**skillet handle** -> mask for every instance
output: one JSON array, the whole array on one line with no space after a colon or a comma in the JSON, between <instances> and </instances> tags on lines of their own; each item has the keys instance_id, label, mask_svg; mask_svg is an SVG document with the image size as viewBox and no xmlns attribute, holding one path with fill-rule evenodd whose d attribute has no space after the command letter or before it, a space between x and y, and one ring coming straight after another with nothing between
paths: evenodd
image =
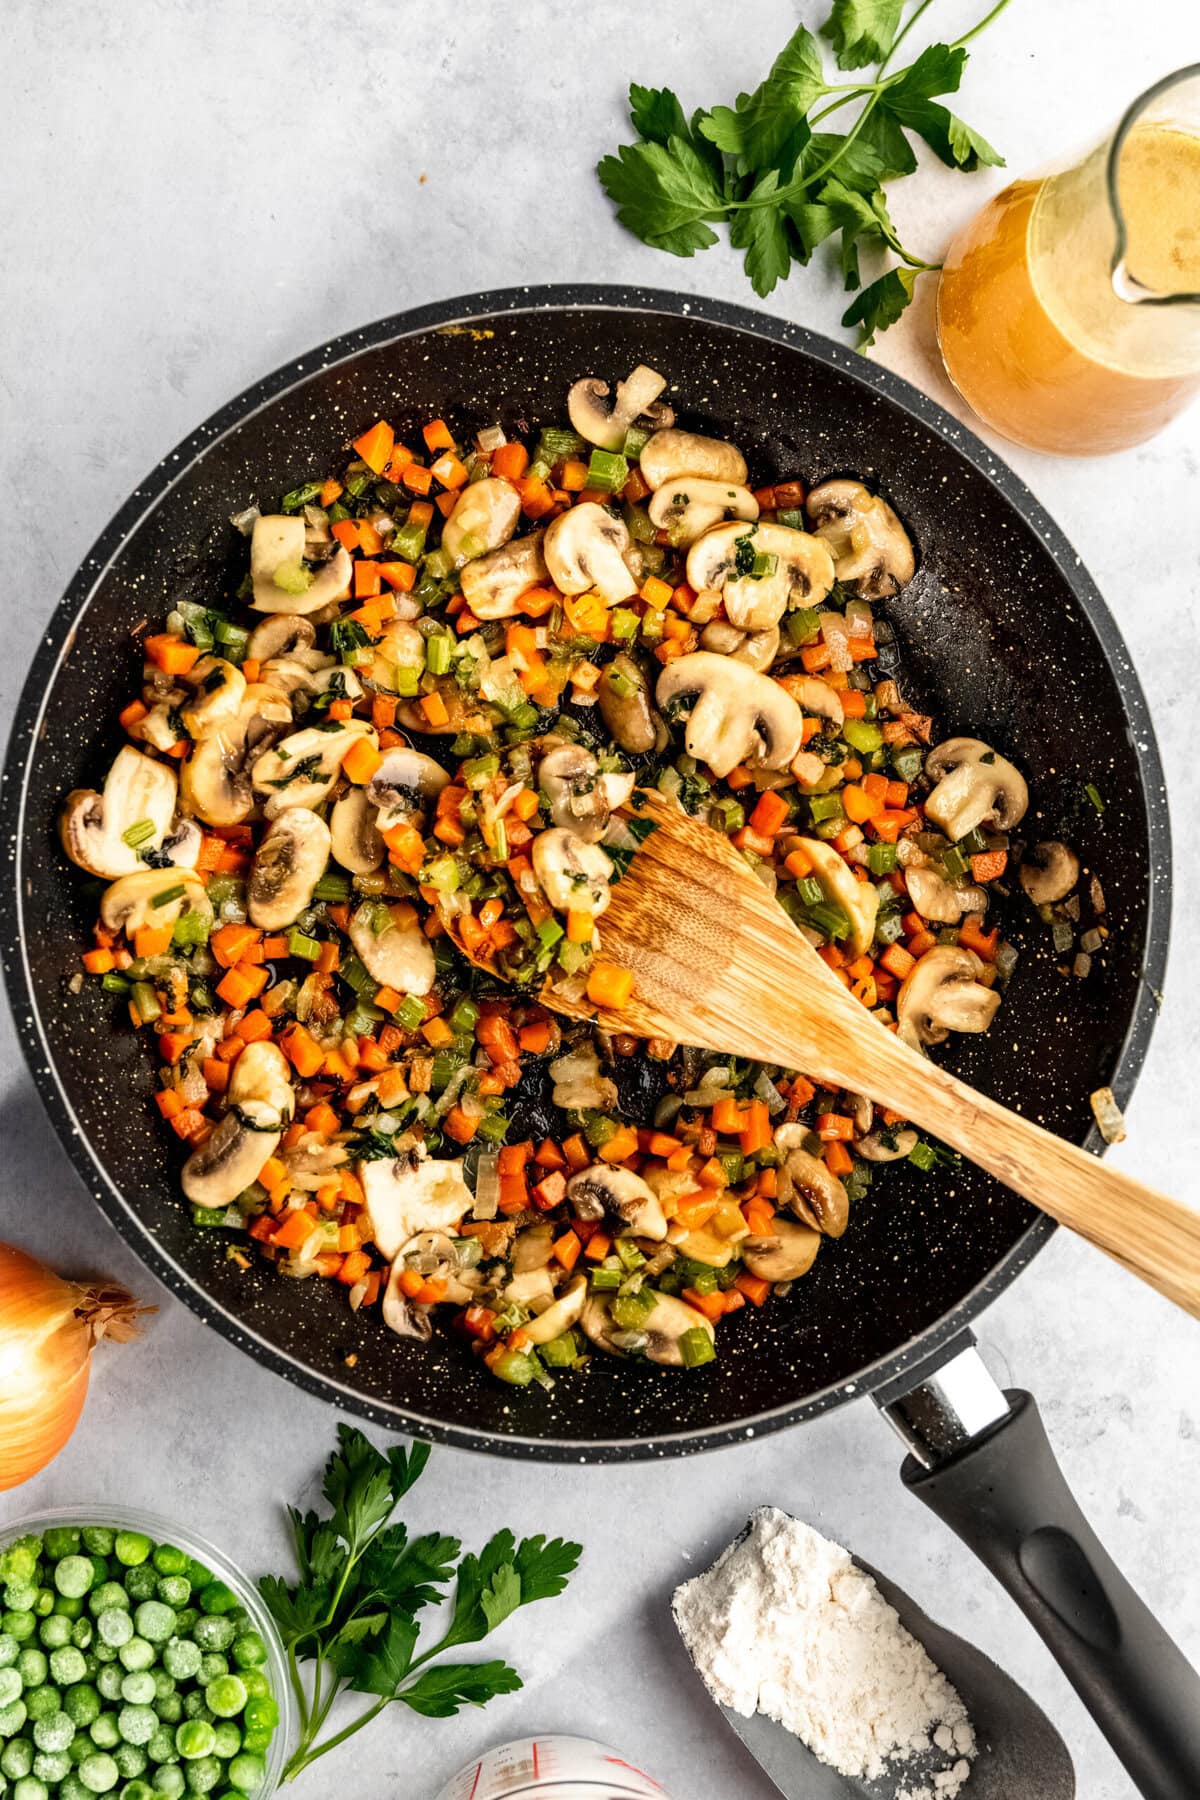
<instances>
[{"instance_id":1,"label":"skillet handle","mask_svg":"<svg viewBox=\"0 0 1200 1800\"><path fill-rule=\"evenodd\" d=\"M1117 1568L1083 1516L1063 1477L1032 1396L1025 1391L998 1389L972 1346L922 1384L883 1408L913 1448L900 1470L905 1485L964 1541L1004 1586L1051 1650L1142 1795L1149 1800L1194 1800L1200 1793L1200 1677ZM970 1394L965 1430L946 1432L947 1396L956 1386ZM981 1424L981 1407L995 1416Z\"/></svg>"}]
</instances>

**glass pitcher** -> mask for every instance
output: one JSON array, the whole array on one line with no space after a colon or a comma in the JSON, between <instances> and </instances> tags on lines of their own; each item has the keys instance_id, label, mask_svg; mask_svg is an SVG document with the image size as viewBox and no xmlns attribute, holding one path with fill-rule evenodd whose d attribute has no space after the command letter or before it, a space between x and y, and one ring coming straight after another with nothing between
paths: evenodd
<instances>
[{"instance_id":1,"label":"glass pitcher","mask_svg":"<svg viewBox=\"0 0 1200 1800\"><path fill-rule=\"evenodd\" d=\"M1067 455L1106 454L1152 437L1200 391L1200 63L1166 77L1133 103L1110 138L1076 166L1044 178L1018 180L993 199L957 237L946 257L936 301L939 345L949 376L967 403L993 429L1032 448Z\"/></svg>"}]
</instances>

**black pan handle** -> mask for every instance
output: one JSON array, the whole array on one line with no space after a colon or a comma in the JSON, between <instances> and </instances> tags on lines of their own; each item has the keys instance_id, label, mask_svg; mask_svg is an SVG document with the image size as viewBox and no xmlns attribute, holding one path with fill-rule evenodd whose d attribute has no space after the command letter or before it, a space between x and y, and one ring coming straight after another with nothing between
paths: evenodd
<instances>
[{"instance_id":1,"label":"black pan handle","mask_svg":"<svg viewBox=\"0 0 1200 1800\"><path fill-rule=\"evenodd\" d=\"M900 1470L904 1484L959 1536L1006 1588L1051 1650L1141 1793L1149 1800L1195 1800L1200 1794L1200 1677L1110 1558L1081 1512L1062 1474L1031 1394L996 1387L967 1334L925 1379L883 1403L885 1411L913 1448Z\"/></svg>"}]
</instances>

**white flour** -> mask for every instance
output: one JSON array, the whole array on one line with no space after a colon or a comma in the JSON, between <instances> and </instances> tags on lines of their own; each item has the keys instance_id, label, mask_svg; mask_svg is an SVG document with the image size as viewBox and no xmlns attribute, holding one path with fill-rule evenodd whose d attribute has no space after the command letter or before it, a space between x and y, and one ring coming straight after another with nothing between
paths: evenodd
<instances>
[{"instance_id":1,"label":"white flour","mask_svg":"<svg viewBox=\"0 0 1200 1800\"><path fill-rule=\"evenodd\" d=\"M976 1739L961 1699L865 1573L859 1570L844 1549L777 1509L765 1508L754 1513L748 1538L727 1550L710 1570L681 1586L674 1595L674 1614L691 1656L715 1699L746 1717L759 1710L779 1722L843 1775L873 1780L920 1756L920 1776L910 1773L896 1800L952 1800L968 1777Z\"/></svg>"}]
</instances>

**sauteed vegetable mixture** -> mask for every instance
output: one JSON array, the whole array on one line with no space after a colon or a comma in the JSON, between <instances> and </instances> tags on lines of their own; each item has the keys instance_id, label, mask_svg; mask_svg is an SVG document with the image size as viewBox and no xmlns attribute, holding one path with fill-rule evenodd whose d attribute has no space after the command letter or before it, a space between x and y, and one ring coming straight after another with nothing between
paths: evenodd
<instances>
[{"instance_id":1,"label":"sauteed vegetable mixture","mask_svg":"<svg viewBox=\"0 0 1200 1800\"><path fill-rule=\"evenodd\" d=\"M198 1228L233 1233L224 1254L245 1268L256 1252L290 1277L329 1276L394 1332L428 1339L435 1313L467 1337L495 1377L519 1387L582 1365L593 1350L689 1369L712 1361L724 1316L783 1294L845 1225L879 1164L904 1158L928 1171L941 1155L899 1117L789 1071L559 1022L539 1001L545 982L618 1012L631 998L632 976L605 959L603 912L645 835L636 791L654 787L725 833L879 1026L924 1047L990 1026L1017 955L988 920L990 892L1009 875L1028 798L1024 776L994 748L970 736L936 742L932 720L906 702L892 630L874 603L900 595L916 570L913 543L889 503L853 478L752 487L737 445L676 428L661 375L641 366L615 388L582 378L565 398L568 421L511 436L495 424L470 436L435 418L402 443L382 420L355 441L345 465L231 521L247 542L244 577L219 610L183 599L142 643L144 684L119 717L126 737L101 790L68 795L60 824L66 854L104 884L87 969L156 1043L159 1111L187 1152L180 1180ZM1072 894L1080 865L1064 844L1030 849L1019 880L1043 910ZM661 1078L653 1116L622 1116L622 1077L649 1058Z\"/></svg>"}]
</instances>

